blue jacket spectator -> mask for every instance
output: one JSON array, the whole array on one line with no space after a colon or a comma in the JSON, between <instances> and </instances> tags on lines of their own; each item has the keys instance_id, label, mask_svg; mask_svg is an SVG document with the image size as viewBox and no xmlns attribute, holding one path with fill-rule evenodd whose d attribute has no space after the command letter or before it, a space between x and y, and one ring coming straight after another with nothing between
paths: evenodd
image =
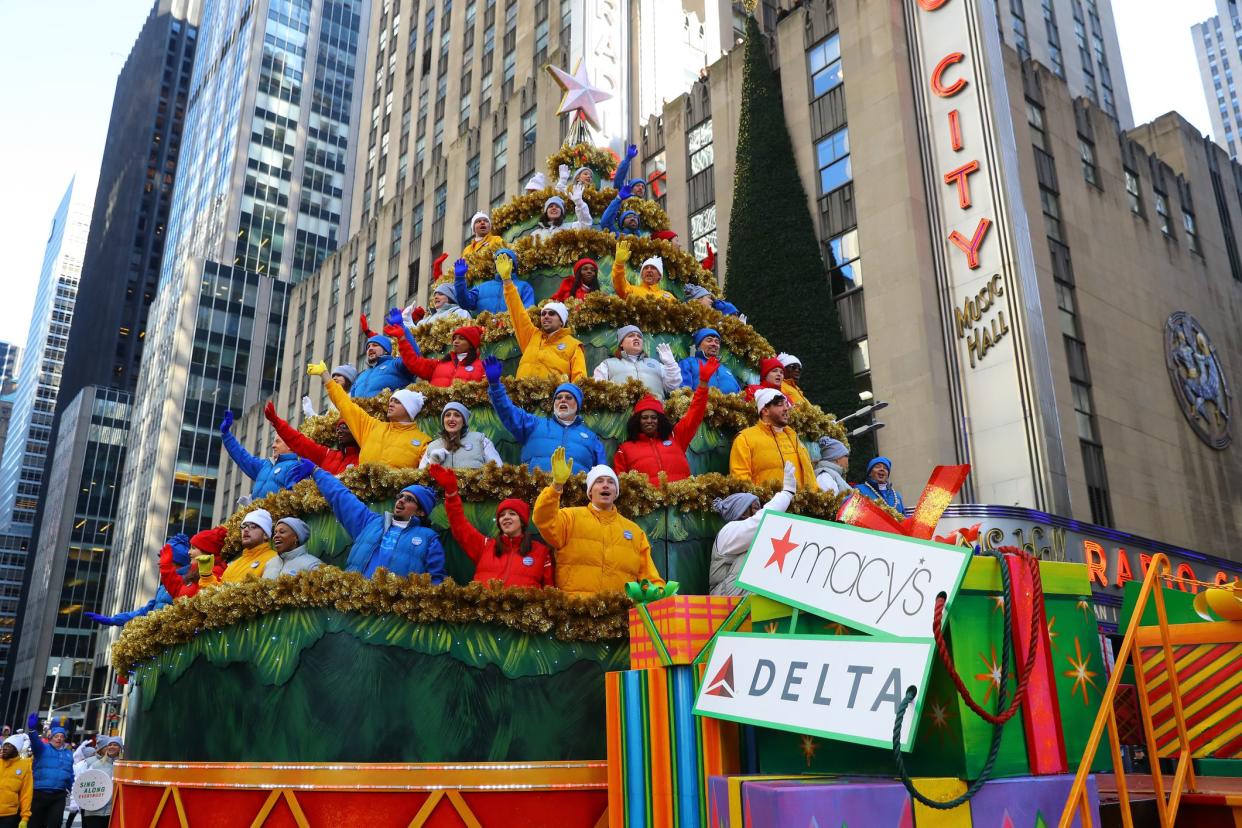
<instances>
[{"instance_id":1,"label":"blue jacket spectator","mask_svg":"<svg viewBox=\"0 0 1242 828\"><path fill-rule=\"evenodd\" d=\"M322 469L315 468L313 478L336 517L353 541L345 569L360 573L369 578L381 567L397 575L429 574L433 583L439 584L446 576L445 553L438 533L425 524L435 505L435 495L429 488L417 485L407 486L399 495L393 513L376 514L334 476Z\"/></svg>"},{"instance_id":2,"label":"blue jacket spectator","mask_svg":"<svg viewBox=\"0 0 1242 828\"><path fill-rule=\"evenodd\" d=\"M369 367L360 372L349 393L352 398L375 397L383 391L401 389L414 382L414 378L405 367L401 359L393 356L391 341L387 336L378 335L368 338L368 351L370 345L377 345L384 353L376 357L373 363L368 355Z\"/></svg>"},{"instance_id":3,"label":"blue jacket spectator","mask_svg":"<svg viewBox=\"0 0 1242 828\"><path fill-rule=\"evenodd\" d=\"M678 362L682 375L682 386L692 390L697 388L699 381L699 370L702 364L712 357L719 358L722 340L720 334L712 328L702 328L694 334L694 342L697 350L694 355ZM728 367L722 362L708 384L726 394L741 393L742 385Z\"/></svg>"},{"instance_id":4,"label":"blue jacket spectator","mask_svg":"<svg viewBox=\"0 0 1242 828\"><path fill-rule=\"evenodd\" d=\"M66 738L59 747L44 741L37 732L38 728L38 714L32 714L28 722L30 733L30 744L33 756L33 786L35 791L53 794L66 793L71 789L74 780L73 765L73 748L68 745ZM57 724L51 728L51 736L67 737L66 730ZM60 818L60 811L55 813L57 825Z\"/></svg>"},{"instance_id":5,"label":"blue jacket spectator","mask_svg":"<svg viewBox=\"0 0 1242 828\"><path fill-rule=\"evenodd\" d=\"M503 282L498 275L474 288L470 288L467 283L465 272L455 270L454 277L455 292L459 306L473 313L484 311L492 313L505 313L507 310L503 294ZM535 296L532 286L527 282L519 279L515 276L512 280L525 307L532 307L536 302ZM503 247L496 255L508 255L513 262L515 275L518 267L518 257L515 251Z\"/></svg>"},{"instance_id":6,"label":"blue jacket spectator","mask_svg":"<svg viewBox=\"0 0 1242 828\"><path fill-rule=\"evenodd\" d=\"M226 412L220 426L223 444L229 455L247 477L254 482L251 492L251 499L258 499L281 490L291 487L296 480L289 480L288 475L298 464L301 457L291 451L281 438L277 437L273 447L279 452L275 462L251 454L236 438L231 432L233 417L231 410Z\"/></svg>"},{"instance_id":7,"label":"blue jacket spectator","mask_svg":"<svg viewBox=\"0 0 1242 828\"><path fill-rule=\"evenodd\" d=\"M608 460L602 441L584 422L580 413L583 398L581 389L570 383L561 383L554 392L554 411L556 405L555 396L565 390L577 400L577 409L567 423L555 418L532 415L513 404L498 377L494 382L489 372L489 397L502 424L522 446L521 461L533 469L551 470L551 456L556 447L564 447L567 457L572 458L577 469L588 470L597 465L608 465Z\"/></svg>"}]
</instances>

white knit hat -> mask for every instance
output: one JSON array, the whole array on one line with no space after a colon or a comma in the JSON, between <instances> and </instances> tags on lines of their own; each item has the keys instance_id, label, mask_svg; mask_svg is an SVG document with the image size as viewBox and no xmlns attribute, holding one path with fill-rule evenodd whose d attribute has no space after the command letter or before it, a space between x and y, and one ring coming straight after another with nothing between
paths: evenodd
<instances>
[{"instance_id":1,"label":"white knit hat","mask_svg":"<svg viewBox=\"0 0 1242 828\"><path fill-rule=\"evenodd\" d=\"M640 270L640 274L642 269L650 265L656 268L663 277L664 271L664 265L662 257L654 256L643 261Z\"/></svg>"},{"instance_id":2,"label":"white knit hat","mask_svg":"<svg viewBox=\"0 0 1242 828\"><path fill-rule=\"evenodd\" d=\"M263 530L266 536L270 538L273 530L273 517L266 509L259 509L248 513L242 518L242 523L251 523Z\"/></svg>"},{"instance_id":3,"label":"white knit hat","mask_svg":"<svg viewBox=\"0 0 1242 828\"><path fill-rule=\"evenodd\" d=\"M475 213L472 217L470 221L470 226L472 230L474 225L477 220L481 219L485 219L490 223L490 216L484 212L480 211Z\"/></svg>"},{"instance_id":4,"label":"white knit hat","mask_svg":"<svg viewBox=\"0 0 1242 828\"><path fill-rule=\"evenodd\" d=\"M588 470L586 481L586 492L590 492L594 483L601 477L608 477L612 479L619 489L620 485L618 476L612 468L606 465L597 465Z\"/></svg>"},{"instance_id":5,"label":"white knit hat","mask_svg":"<svg viewBox=\"0 0 1242 828\"><path fill-rule=\"evenodd\" d=\"M569 312L567 307L565 304L558 302L547 302L540 310L551 310L557 313L561 320L563 325L567 324Z\"/></svg>"},{"instance_id":6,"label":"white knit hat","mask_svg":"<svg viewBox=\"0 0 1242 828\"><path fill-rule=\"evenodd\" d=\"M755 393L755 400L758 412L762 412L764 408L772 402L775 397L783 396L782 392L777 389L764 387L759 389Z\"/></svg>"},{"instance_id":7,"label":"white knit hat","mask_svg":"<svg viewBox=\"0 0 1242 828\"><path fill-rule=\"evenodd\" d=\"M406 411L411 421L414 420L421 411L425 403L425 394L407 389L400 389L392 392L392 398L397 399Z\"/></svg>"},{"instance_id":8,"label":"white knit hat","mask_svg":"<svg viewBox=\"0 0 1242 828\"><path fill-rule=\"evenodd\" d=\"M542 172L536 172L528 181L525 186L525 190L530 191L537 191L545 189L547 185L546 175Z\"/></svg>"},{"instance_id":9,"label":"white knit hat","mask_svg":"<svg viewBox=\"0 0 1242 828\"><path fill-rule=\"evenodd\" d=\"M783 367L787 367L790 365L795 364L801 366L802 364L800 360L794 355L782 352L777 355L777 358Z\"/></svg>"}]
</instances>

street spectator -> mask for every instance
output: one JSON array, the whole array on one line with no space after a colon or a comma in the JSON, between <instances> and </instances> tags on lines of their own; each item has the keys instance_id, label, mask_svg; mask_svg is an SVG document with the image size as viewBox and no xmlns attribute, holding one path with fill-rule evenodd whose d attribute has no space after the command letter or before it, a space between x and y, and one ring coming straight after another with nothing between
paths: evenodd
<instances>
[{"instance_id":1,"label":"street spectator","mask_svg":"<svg viewBox=\"0 0 1242 828\"><path fill-rule=\"evenodd\" d=\"M29 743L32 754L33 795L31 802L27 828L60 828L66 805L67 797L73 782L73 750L68 743L67 732L62 723L53 721L46 741L39 736L39 715L33 712L28 719Z\"/></svg>"},{"instance_id":2,"label":"street spectator","mask_svg":"<svg viewBox=\"0 0 1242 828\"><path fill-rule=\"evenodd\" d=\"M426 523L435 503L435 496L431 489L420 485L407 486L398 493L392 511L381 515L374 512L335 477L318 468L313 473L313 478L336 517L352 540L345 569L371 578L380 567L402 578L412 574L429 574L433 583L439 584L446 575L444 550L438 534Z\"/></svg>"},{"instance_id":3,"label":"street spectator","mask_svg":"<svg viewBox=\"0 0 1242 828\"><path fill-rule=\"evenodd\" d=\"M881 502L900 512L904 512L904 501L899 491L891 483L891 460L883 456L878 456L869 462L866 471L867 479L856 487L861 494L876 502Z\"/></svg>"},{"instance_id":4,"label":"street spectator","mask_svg":"<svg viewBox=\"0 0 1242 828\"><path fill-rule=\"evenodd\" d=\"M33 785L32 761L21 756L22 738L10 735L5 738L0 748L0 828L25 828L31 819L34 792Z\"/></svg>"},{"instance_id":5,"label":"street spectator","mask_svg":"<svg viewBox=\"0 0 1242 828\"><path fill-rule=\"evenodd\" d=\"M355 403L334 380L328 379L327 384L328 396L338 408L342 419L360 446L358 460L360 464L376 463L398 468L416 468L430 440L429 436L419 428L415 421L425 402L425 397L422 393L406 389L400 389L392 393L387 406L387 420L375 419ZM307 374L322 375L327 370L323 362L308 365Z\"/></svg>"},{"instance_id":6,"label":"street spectator","mask_svg":"<svg viewBox=\"0 0 1242 828\"><path fill-rule=\"evenodd\" d=\"M693 340L696 349L695 354L682 360L679 364L682 376L681 386L692 390L698 387L702 364L711 359L720 359L722 337L715 329L703 328L695 332ZM722 363L711 378L710 385L725 394L733 394L741 392L741 384L729 368Z\"/></svg>"},{"instance_id":7,"label":"street spectator","mask_svg":"<svg viewBox=\"0 0 1242 828\"><path fill-rule=\"evenodd\" d=\"M449 401L441 412L441 435L431 442L420 463L420 468L425 468L434 463L454 469L477 469L489 463L503 466L503 461L490 438L480 432L468 430L470 411L464 405L455 401Z\"/></svg>"},{"instance_id":8,"label":"street spectator","mask_svg":"<svg viewBox=\"0 0 1242 828\"><path fill-rule=\"evenodd\" d=\"M330 448L311 439L277 415L274 404L269 401L264 408L265 417L274 427L278 435L291 450L300 457L308 459L333 474L339 474L349 467L358 465L360 448L346 422L342 418L335 427L336 448Z\"/></svg>"},{"instance_id":9,"label":"street spectator","mask_svg":"<svg viewBox=\"0 0 1242 828\"><path fill-rule=\"evenodd\" d=\"M665 399L668 394L681 386L681 372L669 346L665 343L658 346L659 361L648 356L644 349L645 342L643 333L636 325L626 325L617 330L618 345L613 356L605 359L596 366L592 375L596 380L624 384L629 378L637 379L645 385L652 396L659 400Z\"/></svg>"},{"instance_id":10,"label":"street spectator","mask_svg":"<svg viewBox=\"0 0 1242 828\"><path fill-rule=\"evenodd\" d=\"M701 424L707 409L710 376L720 365L715 359L705 362L701 368L700 382L685 413L675 426L670 421L661 402L653 397L647 397L636 403L633 414L627 423L627 440L618 447L613 459L613 466L619 474L631 470L645 473L652 485L660 485L660 474L664 473L666 483L688 478L691 474L687 452Z\"/></svg>"},{"instance_id":11,"label":"street spectator","mask_svg":"<svg viewBox=\"0 0 1242 828\"><path fill-rule=\"evenodd\" d=\"M665 584L652 559L648 539L640 527L617 511L615 502L620 493L620 484L615 472L608 466L598 465L588 470L586 484L589 506L561 508L560 499L564 484L572 473L573 459L567 458L564 447L558 447L550 459L553 483L540 493L534 505L533 521L544 540L556 549L556 586L571 594L586 594L624 591L626 583L647 580L657 586Z\"/></svg>"},{"instance_id":12,"label":"street spectator","mask_svg":"<svg viewBox=\"0 0 1242 828\"><path fill-rule=\"evenodd\" d=\"M530 469L550 470L553 451L558 448L567 450L571 458L588 467L605 464L607 460L602 441L584 422L581 416L583 397L581 389L572 383L562 383L554 390L552 402L552 417L537 416L521 409L511 401L504 386L500 381L502 365L496 357L489 357L484 363L489 383L489 397L500 421L521 446L521 462L527 464Z\"/></svg>"},{"instance_id":13,"label":"street spectator","mask_svg":"<svg viewBox=\"0 0 1242 828\"><path fill-rule=\"evenodd\" d=\"M555 585L551 551L545 544L533 538L527 531L531 510L525 501L514 498L503 499L496 508L497 535L493 537L486 536L472 525L466 517L455 473L442 465L433 464L428 467L429 474L445 492L445 508L453 538L476 566L473 580L479 582L501 581L505 587L525 587L538 588Z\"/></svg>"},{"instance_id":14,"label":"street spectator","mask_svg":"<svg viewBox=\"0 0 1242 828\"><path fill-rule=\"evenodd\" d=\"M750 493L738 493L714 500L711 507L725 522L716 537L711 554L709 581L711 595L740 596L746 593L735 582L762 519L762 511L785 512L789 509L797 486L797 475L793 463L785 462L782 471L782 488L761 508L759 497Z\"/></svg>"},{"instance_id":15,"label":"street spectator","mask_svg":"<svg viewBox=\"0 0 1242 828\"><path fill-rule=\"evenodd\" d=\"M779 391L769 388L761 388L755 393L756 406L759 412L759 423L739 432L733 443L730 455L730 476L759 485L782 479L784 464L789 461L796 467L798 488L818 489L809 454L788 422L789 402Z\"/></svg>"}]
</instances>

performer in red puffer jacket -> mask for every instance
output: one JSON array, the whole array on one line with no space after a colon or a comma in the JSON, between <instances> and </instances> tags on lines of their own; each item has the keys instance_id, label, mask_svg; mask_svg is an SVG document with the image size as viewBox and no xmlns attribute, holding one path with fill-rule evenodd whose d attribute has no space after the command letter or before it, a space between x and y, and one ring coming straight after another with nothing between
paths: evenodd
<instances>
[{"instance_id":1,"label":"performer in red puffer jacket","mask_svg":"<svg viewBox=\"0 0 1242 828\"><path fill-rule=\"evenodd\" d=\"M688 478L691 474L686 453L698 430L706 413L710 380L720 365L717 359L713 358L702 363L699 372L699 383L684 415L675 426L669 420L660 401L649 395L639 400L627 425L628 439L618 447L613 460L613 465L618 474L631 470L645 473L653 485L659 485L659 473L664 471L667 483Z\"/></svg>"},{"instance_id":2,"label":"performer in red puffer jacket","mask_svg":"<svg viewBox=\"0 0 1242 828\"><path fill-rule=\"evenodd\" d=\"M563 302L570 298L582 300L591 292L595 292L600 290L598 263L593 258L585 257L578 260L573 267L573 275L563 279L558 289L552 296L553 301Z\"/></svg>"},{"instance_id":3,"label":"performer in red puffer jacket","mask_svg":"<svg viewBox=\"0 0 1242 828\"><path fill-rule=\"evenodd\" d=\"M482 583L499 579L507 587L551 587L555 584L552 554L549 548L526 532L531 507L523 501L513 498L505 499L498 505L496 513L499 532L496 537L489 537L480 532L467 520L454 472L438 464L428 466L428 472L445 493L445 507L453 537L465 552L477 564L473 580Z\"/></svg>"},{"instance_id":4,"label":"performer in red puffer jacket","mask_svg":"<svg viewBox=\"0 0 1242 828\"><path fill-rule=\"evenodd\" d=\"M338 474L350 467L358 465L360 448L344 419L338 422L335 428L338 449L332 449L309 438L277 415L274 404L270 401L264 407L265 418L273 425L277 433L290 449L299 456L310 460L320 467L332 474Z\"/></svg>"},{"instance_id":5,"label":"performer in red puffer jacket","mask_svg":"<svg viewBox=\"0 0 1242 828\"><path fill-rule=\"evenodd\" d=\"M450 354L439 360L423 357L417 353L407 337L409 332L401 326L388 325L384 328L386 334L396 339L401 359L407 370L415 376L428 381L434 386L449 387L456 380L468 382L487 382L478 354L484 329L477 326L464 326L452 331Z\"/></svg>"},{"instance_id":6,"label":"performer in red puffer jacket","mask_svg":"<svg viewBox=\"0 0 1242 828\"><path fill-rule=\"evenodd\" d=\"M226 526L219 526L196 533L189 540L186 548L183 535L173 536L160 552L160 571L161 583L174 600L195 595L204 587L210 587L218 584L226 566L222 556L222 550L227 534ZM204 575L199 564L189 553L194 551L215 556L210 575Z\"/></svg>"}]
</instances>

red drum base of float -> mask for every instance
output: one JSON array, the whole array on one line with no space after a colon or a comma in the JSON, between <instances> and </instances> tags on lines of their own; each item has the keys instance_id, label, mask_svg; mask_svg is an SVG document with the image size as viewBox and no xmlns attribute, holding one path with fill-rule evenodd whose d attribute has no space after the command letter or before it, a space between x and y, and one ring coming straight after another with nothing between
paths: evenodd
<instances>
[{"instance_id":1,"label":"red drum base of float","mask_svg":"<svg viewBox=\"0 0 1242 828\"><path fill-rule=\"evenodd\" d=\"M277 764L120 762L116 769L112 828L260 828L523 828L555 824L559 828L601 828L607 824L606 762L423 764Z\"/></svg>"}]
</instances>

